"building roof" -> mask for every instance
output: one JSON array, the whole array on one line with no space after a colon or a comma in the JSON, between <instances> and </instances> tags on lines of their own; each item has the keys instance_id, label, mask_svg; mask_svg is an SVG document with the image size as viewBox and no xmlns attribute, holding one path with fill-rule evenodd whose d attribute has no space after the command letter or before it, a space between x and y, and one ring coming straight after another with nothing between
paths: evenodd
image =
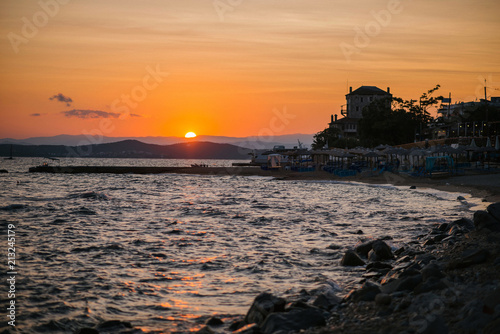
<instances>
[{"instance_id":1,"label":"building roof","mask_svg":"<svg viewBox=\"0 0 500 334\"><path fill-rule=\"evenodd\" d=\"M360 118L345 117L343 118L337 120L329 124L334 124L351 123L355 123L359 122Z\"/></svg>"},{"instance_id":2,"label":"building roof","mask_svg":"<svg viewBox=\"0 0 500 334\"><path fill-rule=\"evenodd\" d=\"M362 86L348 94L345 96L350 95L392 95L391 94L375 86Z\"/></svg>"}]
</instances>

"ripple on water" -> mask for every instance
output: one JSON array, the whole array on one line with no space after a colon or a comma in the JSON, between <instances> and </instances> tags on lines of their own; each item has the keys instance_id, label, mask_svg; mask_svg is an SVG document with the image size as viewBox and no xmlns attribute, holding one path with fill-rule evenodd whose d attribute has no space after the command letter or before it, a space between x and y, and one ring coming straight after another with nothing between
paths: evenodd
<instances>
[{"instance_id":1,"label":"ripple on water","mask_svg":"<svg viewBox=\"0 0 500 334\"><path fill-rule=\"evenodd\" d=\"M108 320L129 321L137 327L185 331L212 313L225 314L244 314L257 293L266 290L285 295L305 289L311 289L324 282L333 281L342 287L347 287L358 279L359 270L340 268L338 263L343 251L365 237L392 236L391 244L396 245L409 241L431 224L442 222L462 214L469 206L441 193L433 195L390 187L377 187L336 183L289 182L241 177L203 177L175 175L38 175L25 173L16 176L24 184L15 187L4 178L0 179L0 185L11 188L0 209L1 215L15 220L23 271L30 274L23 280L18 302L22 306L26 333L47 332L68 333L83 327L95 327Z\"/></svg>"}]
</instances>

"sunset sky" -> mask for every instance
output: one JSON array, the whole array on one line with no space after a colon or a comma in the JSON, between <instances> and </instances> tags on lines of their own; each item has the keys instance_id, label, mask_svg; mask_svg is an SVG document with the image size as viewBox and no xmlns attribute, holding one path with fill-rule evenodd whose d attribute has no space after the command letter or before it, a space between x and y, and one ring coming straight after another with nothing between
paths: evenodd
<instances>
[{"instance_id":1,"label":"sunset sky","mask_svg":"<svg viewBox=\"0 0 500 334\"><path fill-rule=\"evenodd\" d=\"M453 101L468 101L484 97L483 85L486 78L489 96L500 96L500 2L491 0L147 0L2 0L0 4L0 137L22 138L63 134L99 133L108 136L182 136L190 130L198 134L237 137L274 134L315 133L325 128L332 114L339 114L349 86L374 85L406 99L417 98L425 91L440 83L442 96L451 92Z\"/></svg>"}]
</instances>

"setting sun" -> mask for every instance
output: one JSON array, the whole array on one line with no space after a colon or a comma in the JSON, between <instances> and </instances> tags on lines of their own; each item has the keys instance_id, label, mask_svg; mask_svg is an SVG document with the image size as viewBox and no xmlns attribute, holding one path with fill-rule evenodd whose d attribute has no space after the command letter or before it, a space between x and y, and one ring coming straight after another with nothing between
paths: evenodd
<instances>
[{"instance_id":1,"label":"setting sun","mask_svg":"<svg viewBox=\"0 0 500 334\"><path fill-rule=\"evenodd\" d=\"M189 132L185 134L185 138L195 138L197 135L193 132Z\"/></svg>"}]
</instances>

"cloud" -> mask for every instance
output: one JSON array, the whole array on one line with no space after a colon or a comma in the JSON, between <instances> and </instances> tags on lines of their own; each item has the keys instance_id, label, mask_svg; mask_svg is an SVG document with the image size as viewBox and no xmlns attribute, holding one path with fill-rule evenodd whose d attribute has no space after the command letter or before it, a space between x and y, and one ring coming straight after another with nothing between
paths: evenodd
<instances>
[{"instance_id":1,"label":"cloud","mask_svg":"<svg viewBox=\"0 0 500 334\"><path fill-rule=\"evenodd\" d=\"M131 112L130 116L133 117L144 117L142 115L136 114L132 114Z\"/></svg>"},{"instance_id":2,"label":"cloud","mask_svg":"<svg viewBox=\"0 0 500 334\"><path fill-rule=\"evenodd\" d=\"M30 114L30 116L37 117L41 116L41 114L39 113L32 113L34 114Z\"/></svg>"},{"instance_id":3,"label":"cloud","mask_svg":"<svg viewBox=\"0 0 500 334\"><path fill-rule=\"evenodd\" d=\"M82 110L75 109L67 111L60 112L67 117L75 117L83 119L109 118L117 118L121 115L118 113L108 112L97 110Z\"/></svg>"},{"instance_id":4,"label":"cloud","mask_svg":"<svg viewBox=\"0 0 500 334\"><path fill-rule=\"evenodd\" d=\"M70 97L64 96L63 94L59 93L59 94L54 95L48 99L51 100L55 100L61 102L66 103L67 106L70 106L73 101Z\"/></svg>"}]
</instances>

